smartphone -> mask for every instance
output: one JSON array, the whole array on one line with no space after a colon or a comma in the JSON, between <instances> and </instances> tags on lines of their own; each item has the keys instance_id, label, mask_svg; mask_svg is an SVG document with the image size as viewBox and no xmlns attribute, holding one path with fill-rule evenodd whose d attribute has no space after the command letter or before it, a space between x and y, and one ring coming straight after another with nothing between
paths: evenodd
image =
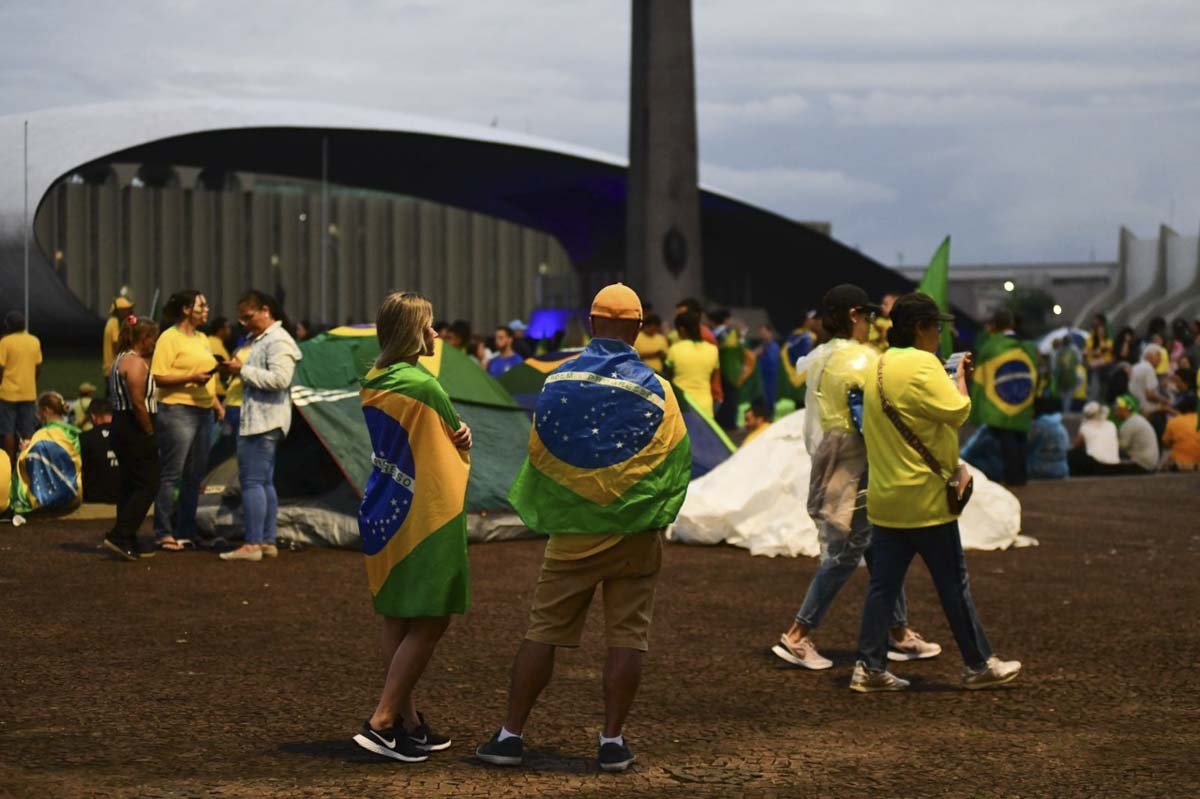
<instances>
[{"instance_id":1,"label":"smartphone","mask_svg":"<svg viewBox=\"0 0 1200 799\"><path fill-rule=\"evenodd\" d=\"M960 351L952 354L944 363L945 370L949 376L954 377L957 375L959 365L963 359L968 353L965 351Z\"/></svg>"}]
</instances>

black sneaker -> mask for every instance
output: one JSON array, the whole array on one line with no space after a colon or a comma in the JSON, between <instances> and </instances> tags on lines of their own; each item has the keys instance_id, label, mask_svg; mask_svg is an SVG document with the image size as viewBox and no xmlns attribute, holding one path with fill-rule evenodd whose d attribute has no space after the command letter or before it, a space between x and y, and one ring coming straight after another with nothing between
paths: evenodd
<instances>
[{"instance_id":1,"label":"black sneaker","mask_svg":"<svg viewBox=\"0 0 1200 799\"><path fill-rule=\"evenodd\" d=\"M598 758L600 769L606 772L623 772L634 762L635 757L627 745L623 743L608 742L600 746Z\"/></svg>"},{"instance_id":2,"label":"black sneaker","mask_svg":"<svg viewBox=\"0 0 1200 799\"><path fill-rule=\"evenodd\" d=\"M503 741L499 740L499 730L490 741L477 748L476 755L480 760L494 765L505 766L517 766L523 763L523 739L519 737L509 737Z\"/></svg>"},{"instance_id":3,"label":"black sneaker","mask_svg":"<svg viewBox=\"0 0 1200 799\"><path fill-rule=\"evenodd\" d=\"M139 559L139 555L135 549L128 548L111 540L106 536L102 541L102 547L113 553L118 557L128 561L135 561Z\"/></svg>"},{"instance_id":4,"label":"black sneaker","mask_svg":"<svg viewBox=\"0 0 1200 799\"><path fill-rule=\"evenodd\" d=\"M419 726L414 732L408 734L409 740L419 749L426 752L441 751L449 748L452 742L449 737L437 734L431 730L423 715L418 712Z\"/></svg>"},{"instance_id":5,"label":"black sneaker","mask_svg":"<svg viewBox=\"0 0 1200 799\"><path fill-rule=\"evenodd\" d=\"M405 762L421 762L428 759L428 753L418 748L409 736L403 730L395 727L379 731L372 729L368 720L363 723L362 731L353 738L354 742L364 749L380 756Z\"/></svg>"}]
</instances>

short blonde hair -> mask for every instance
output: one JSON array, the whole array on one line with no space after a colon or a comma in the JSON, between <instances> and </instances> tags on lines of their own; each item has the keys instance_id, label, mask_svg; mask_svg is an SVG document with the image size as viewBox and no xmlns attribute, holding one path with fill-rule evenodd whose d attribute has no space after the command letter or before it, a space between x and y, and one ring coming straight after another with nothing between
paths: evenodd
<instances>
[{"instance_id":1,"label":"short blonde hair","mask_svg":"<svg viewBox=\"0 0 1200 799\"><path fill-rule=\"evenodd\" d=\"M375 363L376 368L385 368L406 358L431 354L425 351L424 332L433 322L433 311L431 302L422 295L412 292L394 291L386 297L378 310L376 320L376 331L380 347L380 353Z\"/></svg>"}]
</instances>

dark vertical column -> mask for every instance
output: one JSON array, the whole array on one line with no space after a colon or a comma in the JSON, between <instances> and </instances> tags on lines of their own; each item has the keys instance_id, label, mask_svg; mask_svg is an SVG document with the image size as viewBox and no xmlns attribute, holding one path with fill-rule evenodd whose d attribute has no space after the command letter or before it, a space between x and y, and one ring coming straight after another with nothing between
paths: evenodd
<instances>
[{"instance_id":1,"label":"dark vertical column","mask_svg":"<svg viewBox=\"0 0 1200 799\"><path fill-rule=\"evenodd\" d=\"M698 186L694 62L690 0L633 0L626 256L626 280L663 316L669 316L676 302L686 296L700 296L703 292Z\"/></svg>"}]
</instances>

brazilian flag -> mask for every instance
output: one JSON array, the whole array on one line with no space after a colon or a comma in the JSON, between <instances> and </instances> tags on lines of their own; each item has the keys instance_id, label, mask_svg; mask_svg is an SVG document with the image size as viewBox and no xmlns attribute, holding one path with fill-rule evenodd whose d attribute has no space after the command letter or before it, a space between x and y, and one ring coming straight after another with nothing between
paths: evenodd
<instances>
[{"instance_id":1,"label":"brazilian flag","mask_svg":"<svg viewBox=\"0 0 1200 799\"><path fill-rule=\"evenodd\" d=\"M736 330L729 330L722 338L718 347L720 372L724 381L735 388L737 404L752 403L762 398L763 394L762 382L756 360L750 350L742 344L740 333ZM747 365L752 368L747 372Z\"/></svg>"},{"instance_id":2,"label":"brazilian flag","mask_svg":"<svg viewBox=\"0 0 1200 799\"><path fill-rule=\"evenodd\" d=\"M669 383L643 363L631 347L611 339L593 339L584 351L555 370L546 379L536 407L528 454L508 498L527 526L540 533L630 534L663 527L673 522L685 497L693 465L690 442L679 404Z\"/></svg>"},{"instance_id":3,"label":"brazilian flag","mask_svg":"<svg viewBox=\"0 0 1200 799\"><path fill-rule=\"evenodd\" d=\"M971 395L972 404L971 421L976 424L986 424L991 428L1027 431L1031 425L1035 392L1038 383L1037 354L1034 345L1005 335L995 334L986 337L978 346Z\"/></svg>"},{"instance_id":4,"label":"brazilian flag","mask_svg":"<svg viewBox=\"0 0 1200 799\"><path fill-rule=\"evenodd\" d=\"M12 476L10 502L14 513L25 514L38 509L67 509L79 504L82 488L82 467L78 428L64 422L52 421L36 431L25 450L20 453L16 462L16 472Z\"/></svg>"},{"instance_id":5,"label":"brazilian flag","mask_svg":"<svg viewBox=\"0 0 1200 799\"><path fill-rule=\"evenodd\" d=\"M377 613L406 618L466 613L469 602L465 500L470 468L469 456L455 447L449 438L461 425L450 399L438 380L422 367L401 362L366 374L361 391L362 408L370 437L372 469L365 488L358 519L370 587Z\"/></svg>"}]
</instances>

